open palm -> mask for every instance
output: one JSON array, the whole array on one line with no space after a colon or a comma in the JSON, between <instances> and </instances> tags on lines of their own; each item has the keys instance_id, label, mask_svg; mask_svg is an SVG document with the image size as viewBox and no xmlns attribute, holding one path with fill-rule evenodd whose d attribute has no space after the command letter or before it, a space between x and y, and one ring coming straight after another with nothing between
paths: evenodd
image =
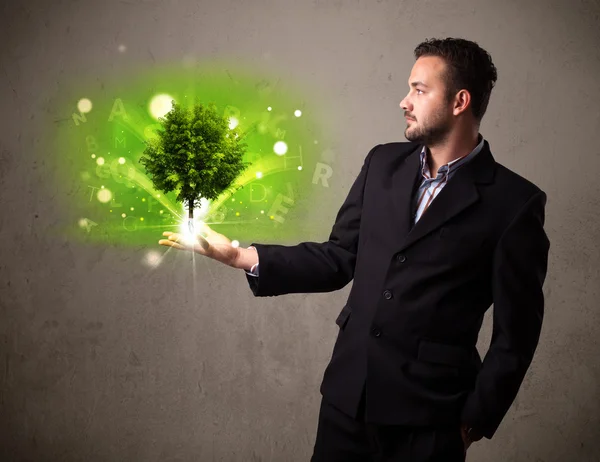
<instances>
[{"instance_id":1,"label":"open palm","mask_svg":"<svg viewBox=\"0 0 600 462\"><path fill-rule=\"evenodd\" d=\"M181 250L193 251L200 254L221 262L233 267L239 253L238 247L233 247L230 240L224 235L212 230L208 225L203 224L199 234L196 235L196 241L191 237L178 233L169 232L167 231L162 234L168 238L159 240L159 244Z\"/></svg>"}]
</instances>

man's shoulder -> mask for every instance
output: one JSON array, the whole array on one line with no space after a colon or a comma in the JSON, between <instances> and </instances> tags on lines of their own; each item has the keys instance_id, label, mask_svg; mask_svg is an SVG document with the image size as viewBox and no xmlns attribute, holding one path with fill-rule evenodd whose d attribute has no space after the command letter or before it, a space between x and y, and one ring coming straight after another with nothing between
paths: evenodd
<instances>
[{"instance_id":1,"label":"man's shoulder","mask_svg":"<svg viewBox=\"0 0 600 462\"><path fill-rule=\"evenodd\" d=\"M501 189L513 195L521 197L529 198L534 195L543 192L541 188L531 180L525 177L496 161L495 164L496 169L495 176L495 184Z\"/></svg>"},{"instance_id":2,"label":"man's shoulder","mask_svg":"<svg viewBox=\"0 0 600 462\"><path fill-rule=\"evenodd\" d=\"M529 198L535 194L543 192L541 188L531 180L512 170L494 159L494 186L502 191L516 198ZM413 155L418 155L422 144L408 141L402 142L397 141L393 142L380 143L374 153L374 155L388 158L389 159L396 159Z\"/></svg>"}]
</instances>

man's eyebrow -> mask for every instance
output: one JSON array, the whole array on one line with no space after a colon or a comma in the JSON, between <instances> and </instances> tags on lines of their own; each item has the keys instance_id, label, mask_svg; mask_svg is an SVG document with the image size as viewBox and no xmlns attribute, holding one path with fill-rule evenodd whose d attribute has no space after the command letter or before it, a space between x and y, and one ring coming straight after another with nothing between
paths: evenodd
<instances>
[{"instance_id":1,"label":"man's eyebrow","mask_svg":"<svg viewBox=\"0 0 600 462\"><path fill-rule=\"evenodd\" d=\"M411 82L410 86L415 87L419 85L423 86L428 88L428 85L421 81L413 81L415 82Z\"/></svg>"}]
</instances>

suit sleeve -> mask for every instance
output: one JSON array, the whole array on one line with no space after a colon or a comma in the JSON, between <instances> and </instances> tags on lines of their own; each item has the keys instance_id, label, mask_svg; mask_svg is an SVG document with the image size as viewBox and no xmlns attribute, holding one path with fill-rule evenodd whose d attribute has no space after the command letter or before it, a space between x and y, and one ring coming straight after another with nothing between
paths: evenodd
<instances>
[{"instance_id":1,"label":"suit sleeve","mask_svg":"<svg viewBox=\"0 0 600 462\"><path fill-rule=\"evenodd\" d=\"M379 145L370 150L357 177L353 183L346 198L336 216L328 241L320 243L314 242L304 242L291 246L254 243L250 244L255 247L259 256L260 266L260 277L245 275L254 296L274 296L292 293L311 293L335 291L344 287L353 279L357 252L359 231L361 220L364 189L370 162Z\"/></svg>"},{"instance_id":2,"label":"suit sleeve","mask_svg":"<svg viewBox=\"0 0 600 462\"><path fill-rule=\"evenodd\" d=\"M543 228L545 217L546 194L541 190L530 198L516 215L499 240L494 252L492 274L493 314L493 327L490 345L477 377L474 388L468 396L462 411L462 422L472 427L476 433L491 439L514 400L532 360L539 340L544 312L544 299L542 288L546 275L550 242Z\"/></svg>"}]
</instances>

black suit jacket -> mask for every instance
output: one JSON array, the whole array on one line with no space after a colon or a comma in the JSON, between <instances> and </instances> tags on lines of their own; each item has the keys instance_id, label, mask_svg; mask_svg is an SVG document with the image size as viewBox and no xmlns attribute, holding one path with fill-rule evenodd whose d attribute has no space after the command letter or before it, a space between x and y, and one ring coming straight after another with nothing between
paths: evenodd
<instances>
[{"instance_id":1,"label":"black suit jacket","mask_svg":"<svg viewBox=\"0 0 600 462\"><path fill-rule=\"evenodd\" d=\"M320 390L325 399L352 417L356 415L363 386L366 382L366 421L383 424L438 425L466 423L488 438L492 437L517 394L538 344L544 309L543 283L546 275L549 243L544 227L546 194L534 184L494 161L487 140L480 153L456 171L414 227L412 201L421 179L419 154L423 146L412 142L385 143L372 148L337 215L327 242L304 242L291 246L251 243L257 249L260 265L260 277L246 276L254 296L273 296L291 293L327 292L341 289L354 279L347 301L336 320L340 330ZM493 330L491 343L483 362L475 347L485 311L493 304Z\"/></svg>"}]
</instances>

